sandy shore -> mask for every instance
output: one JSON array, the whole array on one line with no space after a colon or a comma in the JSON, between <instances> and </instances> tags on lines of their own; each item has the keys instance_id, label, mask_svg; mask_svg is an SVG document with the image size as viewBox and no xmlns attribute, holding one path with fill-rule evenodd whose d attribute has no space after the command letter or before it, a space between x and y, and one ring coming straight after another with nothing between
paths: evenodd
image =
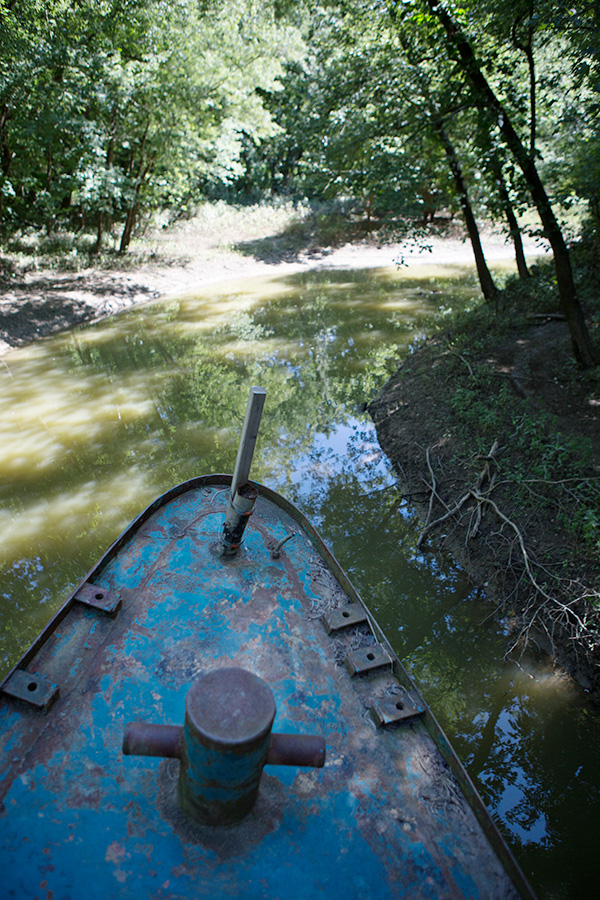
<instances>
[{"instance_id":1,"label":"sandy shore","mask_svg":"<svg viewBox=\"0 0 600 900\"><path fill-rule=\"evenodd\" d=\"M297 253L292 258L279 252L254 254L201 242L184 256L159 252L135 269L114 269L88 268L70 274L34 269L19 277L4 277L0 285L0 355L51 333L62 331L82 322L98 320L126 308L158 299L193 293L220 282L267 275L276 276L317 269L361 269L400 266L404 271L415 266L469 266L473 264L473 254L469 243L461 239L433 236L428 240L431 250L408 244L387 244L382 246L366 241L346 244L331 250ZM483 238L487 262L510 261L513 257L512 247L502 236L489 233ZM545 251L531 239L526 245L526 252L534 258Z\"/></svg>"}]
</instances>

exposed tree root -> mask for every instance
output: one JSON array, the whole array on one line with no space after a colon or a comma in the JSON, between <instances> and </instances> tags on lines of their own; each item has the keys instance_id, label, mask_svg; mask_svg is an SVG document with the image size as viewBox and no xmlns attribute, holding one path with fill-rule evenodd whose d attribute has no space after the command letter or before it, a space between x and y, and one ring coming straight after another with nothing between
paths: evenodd
<instances>
[{"instance_id":1,"label":"exposed tree root","mask_svg":"<svg viewBox=\"0 0 600 900\"><path fill-rule=\"evenodd\" d=\"M500 485L506 486L507 481L496 482L496 469L499 446L496 440L485 460L485 464L474 484L470 487L450 506L441 498L431 459L431 448L427 448L425 454L430 480L428 513L416 546L421 547L427 536L433 531L451 520L465 530L465 548L480 534L485 509L490 510L501 523L499 531L491 532L491 538L506 537L507 530L513 534L512 545L517 551L516 556L509 548L506 574L514 584L513 603L520 594L518 606L520 626L507 652L509 656L518 646L525 647L533 638L538 639L540 632L544 635L552 653L556 650L558 634L564 643L565 635L574 649L583 648L587 656L600 649L597 616L592 606L600 601L600 594L571 579L558 577L533 558L522 530L500 507L490 495ZM433 511L436 501L446 511L433 520Z\"/></svg>"}]
</instances>

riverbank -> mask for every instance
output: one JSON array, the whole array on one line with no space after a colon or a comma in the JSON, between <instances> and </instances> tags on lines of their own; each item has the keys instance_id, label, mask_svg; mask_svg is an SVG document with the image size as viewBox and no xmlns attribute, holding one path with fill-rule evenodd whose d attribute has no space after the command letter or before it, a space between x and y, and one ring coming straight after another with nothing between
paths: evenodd
<instances>
[{"instance_id":1,"label":"riverbank","mask_svg":"<svg viewBox=\"0 0 600 900\"><path fill-rule=\"evenodd\" d=\"M600 695L600 376L598 368L582 372L574 363L567 326L557 308L551 263L541 265L528 284L513 283L498 302L462 315L438 333L404 363L369 407L382 449L393 462L408 497L420 512L423 527L420 545L447 546L497 605L508 626L507 654L516 654L527 645L539 647L567 669L598 702ZM597 264L575 256L584 302L597 340L600 320L600 279Z\"/></svg>"},{"instance_id":2,"label":"riverbank","mask_svg":"<svg viewBox=\"0 0 600 900\"><path fill-rule=\"evenodd\" d=\"M23 238L0 257L0 355L38 339L82 323L99 320L127 308L160 299L198 292L212 284L248 277L285 274L322 268L359 269L393 266L437 265L470 266L474 263L470 246L456 226L445 224L430 230L421 241L382 243L377 233L370 236L318 230L309 221L309 213L289 207L273 208L259 205L241 211L223 204L212 204L197 218L169 228L156 228L132 244L131 252L123 257L110 250L98 259L77 251L75 244L65 244L62 254L56 251L57 241L37 242ZM483 237L488 261L510 261L513 252L503 235L488 230ZM527 241L527 252L536 254L544 251L534 240Z\"/></svg>"}]
</instances>

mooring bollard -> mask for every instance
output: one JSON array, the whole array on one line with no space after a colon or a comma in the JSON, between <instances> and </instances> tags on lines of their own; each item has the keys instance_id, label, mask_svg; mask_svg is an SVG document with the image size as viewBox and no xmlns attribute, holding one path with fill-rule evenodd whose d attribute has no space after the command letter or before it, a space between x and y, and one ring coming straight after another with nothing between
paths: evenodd
<instances>
[{"instance_id":1,"label":"mooring bollard","mask_svg":"<svg viewBox=\"0 0 600 900\"><path fill-rule=\"evenodd\" d=\"M184 727L133 723L127 726L123 742L123 754L176 757L180 759L178 794L181 806L188 815L203 824L222 825L236 823L250 811L257 797L262 771L266 764L323 767L325 760L325 740L318 735L271 734L276 711L274 696L268 686L259 676L239 668L223 668L209 671L194 681L187 694Z\"/></svg>"},{"instance_id":2,"label":"mooring bollard","mask_svg":"<svg viewBox=\"0 0 600 900\"><path fill-rule=\"evenodd\" d=\"M228 507L221 537L221 547L224 556L234 556L239 549L247 523L252 512L258 493L256 486L248 481L253 456L266 396L265 388L255 386L251 388L233 476Z\"/></svg>"}]
</instances>

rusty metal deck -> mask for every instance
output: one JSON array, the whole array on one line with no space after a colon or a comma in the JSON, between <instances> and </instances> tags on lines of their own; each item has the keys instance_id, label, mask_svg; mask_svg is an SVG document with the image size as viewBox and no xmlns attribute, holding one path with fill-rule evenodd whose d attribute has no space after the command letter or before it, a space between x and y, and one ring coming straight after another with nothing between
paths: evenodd
<instances>
[{"instance_id":1,"label":"rusty metal deck","mask_svg":"<svg viewBox=\"0 0 600 900\"><path fill-rule=\"evenodd\" d=\"M0 696L0 895L13 898L286 898L486 898L532 897L528 887L430 713L349 582L312 527L294 507L262 486L241 555L228 561L214 553L227 502L230 476L207 476L182 484L154 502L126 531L92 571L4 683ZM199 672L234 665L258 674L271 688L277 705L275 730L325 736L328 753L324 769L265 767L256 806L238 826L212 827L192 823L180 810L176 798L178 760L122 756L124 724L137 719L163 724L182 724L186 691ZM275 559L271 549L294 531Z\"/></svg>"}]
</instances>

